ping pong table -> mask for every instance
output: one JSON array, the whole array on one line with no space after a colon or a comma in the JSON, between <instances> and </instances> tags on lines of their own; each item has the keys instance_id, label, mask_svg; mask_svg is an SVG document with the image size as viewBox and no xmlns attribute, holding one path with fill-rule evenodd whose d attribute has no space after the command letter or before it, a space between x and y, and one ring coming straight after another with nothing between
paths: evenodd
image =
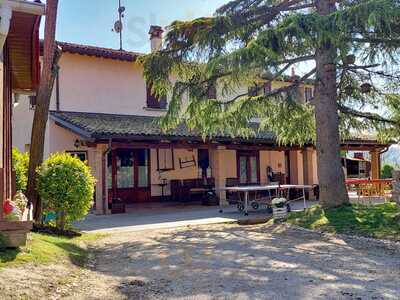
<instances>
[{"instance_id":1,"label":"ping pong table","mask_svg":"<svg viewBox=\"0 0 400 300\"><path fill-rule=\"evenodd\" d=\"M243 211L246 216L248 215L249 199L249 192L255 192L268 191L269 198L269 202L272 201L271 191L275 191L275 195L282 197L285 193L289 194L289 191L293 189L302 191L302 196L298 198L288 201L288 203L299 200L303 200L304 208L305 209L307 208L306 203L306 190L314 188L310 185L293 185L287 184L285 185L262 185L244 186L226 187L222 190L233 192L237 192L239 195L239 201L244 203L240 203L243 207ZM266 201L261 201L260 199L256 199L251 202L259 204ZM222 205L220 200L220 211L222 214L223 210ZM244 195L244 199L242 202L240 195L242 192Z\"/></svg>"}]
</instances>

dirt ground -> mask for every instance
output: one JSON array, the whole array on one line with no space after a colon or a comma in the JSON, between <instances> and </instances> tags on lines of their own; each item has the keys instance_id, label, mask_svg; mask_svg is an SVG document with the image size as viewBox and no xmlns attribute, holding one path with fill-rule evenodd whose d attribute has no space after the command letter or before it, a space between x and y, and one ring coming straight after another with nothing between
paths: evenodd
<instances>
[{"instance_id":1,"label":"dirt ground","mask_svg":"<svg viewBox=\"0 0 400 300\"><path fill-rule=\"evenodd\" d=\"M350 238L327 237L286 226L267 226L209 225L203 226L153 231L116 233L92 245L93 254L87 267L83 269L67 264L48 266L28 266L0 271L0 298L65 299L400 299L400 253L381 244ZM17 289L8 287L5 283L6 278L17 285Z\"/></svg>"}]
</instances>

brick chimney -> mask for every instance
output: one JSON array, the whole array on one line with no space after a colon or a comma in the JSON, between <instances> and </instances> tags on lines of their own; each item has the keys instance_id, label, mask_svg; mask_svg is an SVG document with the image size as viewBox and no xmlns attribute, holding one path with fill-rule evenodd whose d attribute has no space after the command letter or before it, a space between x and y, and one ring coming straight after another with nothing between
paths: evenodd
<instances>
[{"instance_id":1,"label":"brick chimney","mask_svg":"<svg viewBox=\"0 0 400 300\"><path fill-rule=\"evenodd\" d=\"M154 26L153 24L150 28L149 32L151 45L151 51L154 52L160 50L162 46L162 36L164 31L161 26Z\"/></svg>"},{"instance_id":2,"label":"brick chimney","mask_svg":"<svg viewBox=\"0 0 400 300\"><path fill-rule=\"evenodd\" d=\"M296 74L295 69L293 66L291 69L291 79L294 80L296 79Z\"/></svg>"}]
</instances>

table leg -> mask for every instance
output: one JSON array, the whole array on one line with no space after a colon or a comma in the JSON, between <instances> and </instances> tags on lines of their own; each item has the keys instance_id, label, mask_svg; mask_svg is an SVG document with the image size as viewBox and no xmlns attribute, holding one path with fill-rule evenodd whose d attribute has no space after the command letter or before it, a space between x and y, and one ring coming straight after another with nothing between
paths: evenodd
<instances>
[{"instance_id":1,"label":"table leg","mask_svg":"<svg viewBox=\"0 0 400 300\"><path fill-rule=\"evenodd\" d=\"M245 209L244 207L245 216L248 216L248 197L249 199L248 194L249 194L247 190L245 193Z\"/></svg>"},{"instance_id":2,"label":"table leg","mask_svg":"<svg viewBox=\"0 0 400 300\"><path fill-rule=\"evenodd\" d=\"M303 194L304 206L304 210L306 210L307 206L306 202L305 189L304 187L303 190Z\"/></svg>"}]
</instances>

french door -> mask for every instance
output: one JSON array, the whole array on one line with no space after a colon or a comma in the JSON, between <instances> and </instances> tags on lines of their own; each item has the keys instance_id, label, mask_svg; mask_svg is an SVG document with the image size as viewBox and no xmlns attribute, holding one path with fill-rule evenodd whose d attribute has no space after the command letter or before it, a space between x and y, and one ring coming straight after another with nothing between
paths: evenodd
<instances>
[{"instance_id":1,"label":"french door","mask_svg":"<svg viewBox=\"0 0 400 300\"><path fill-rule=\"evenodd\" d=\"M110 192L113 198L119 198L126 203L131 203L144 202L150 200L151 193L150 190L150 160L149 149L118 149L111 152L111 161L109 160L109 168L111 168L111 190Z\"/></svg>"},{"instance_id":2,"label":"french door","mask_svg":"<svg viewBox=\"0 0 400 300\"><path fill-rule=\"evenodd\" d=\"M260 184L260 172L259 155L259 151L237 151L237 166L239 182L242 185Z\"/></svg>"}]
</instances>

